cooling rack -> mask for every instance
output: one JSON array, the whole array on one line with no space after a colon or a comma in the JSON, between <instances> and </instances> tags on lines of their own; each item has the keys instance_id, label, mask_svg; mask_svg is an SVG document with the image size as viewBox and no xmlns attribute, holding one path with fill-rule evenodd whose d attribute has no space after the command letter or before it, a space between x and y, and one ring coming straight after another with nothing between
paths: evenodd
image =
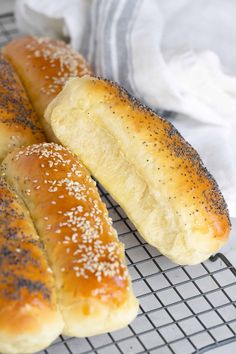
<instances>
[{"instance_id":1,"label":"cooling rack","mask_svg":"<svg viewBox=\"0 0 236 354\"><path fill-rule=\"evenodd\" d=\"M236 340L236 270L224 255L218 253L208 261L196 266L178 266L172 263L145 242L120 207L98 183L100 194L107 206L115 227L119 234L120 239L126 246L126 259L133 282L134 291L140 302L140 311L135 321L129 326L121 330L106 334L83 339L79 339L61 336L46 350L38 354L140 354L144 353L157 354L167 354L171 353L178 354L203 353ZM13 14L9 13L0 16L0 46L2 46L18 34L15 26Z\"/></svg>"}]
</instances>

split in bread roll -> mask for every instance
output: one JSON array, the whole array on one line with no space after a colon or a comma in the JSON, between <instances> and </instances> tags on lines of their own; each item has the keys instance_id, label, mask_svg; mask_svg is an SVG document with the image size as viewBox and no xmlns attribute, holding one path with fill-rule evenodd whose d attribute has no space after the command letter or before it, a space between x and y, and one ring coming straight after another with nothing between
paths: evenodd
<instances>
[{"instance_id":1,"label":"split in bread roll","mask_svg":"<svg viewBox=\"0 0 236 354\"><path fill-rule=\"evenodd\" d=\"M44 143L30 146L25 149L18 149L8 155L3 164L3 171L8 182L16 191L23 200L29 211L44 246L55 277L59 306L64 322L63 334L83 337L115 330L127 325L136 317L138 309L138 303L133 293L125 262L123 245L118 241L117 234L110 221L107 210L100 198L94 182L85 168L72 153L60 145Z\"/></svg>"},{"instance_id":2,"label":"split in bread roll","mask_svg":"<svg viewBox=\"0 0 236 354\"><path fill-rule=\"evenodd\" d=\"M49 140L56 140L49 127L46 123L43 116L48 103L58 94L69 77L81 76L92 73L90 68L82 56L67 45L62 41L46 38L40 38L28 36L14 39L3 48L3 52L15 69L19 76L31 100L32 104L38 115L41 119L46 133Z\"/></svg>"},{"instance_id":3,"label":"split in bread roll","mask_svg":"<svg viewBox=\"0 0 236 354\"><path fill-rule=\"evenodd\" d=\"M45 138L35 113L32 109L31 105L25 91L13 69L9 63L3 58L2 54L0 54L0 161L6 156L8 152L12 151L15 147L19 147L24 145L28 145L45 141Z\"/></svg>"},{"instance_id":4,"label":"split in bread roll","mask_svg":"<svg viewBox=\"0 0 236 354\"><path fill-rule=\"evenodd\" d=\"M57 305L56 292L53 276L38 235L31 220L28 212L22 202L16 196L3 179L0 179L0 353L30 353L38 351L49 345L61 333L63 326L63 322Z\"/></svg>"},{"instance_id":5,"label":"split in bread roll","mask_svg":"<svg viewBox=\"0 0 236 354\"><path fill-rule=\"evenodd\" d=\"M121 206L147 242L156 247L162 253L175 262L181 264L194 264L202 262L226 243L229 234L230 224L226 204L215 181L204 166L198 154L181 136L171 123L159 117L152 111L127 94L127 92L112 82L94 77L85 76L81 78L75 78L69 80L62 91L52 102L46 110L46 117L59 141L76 153L91 172Z\"/></svg>"}]
</instances>

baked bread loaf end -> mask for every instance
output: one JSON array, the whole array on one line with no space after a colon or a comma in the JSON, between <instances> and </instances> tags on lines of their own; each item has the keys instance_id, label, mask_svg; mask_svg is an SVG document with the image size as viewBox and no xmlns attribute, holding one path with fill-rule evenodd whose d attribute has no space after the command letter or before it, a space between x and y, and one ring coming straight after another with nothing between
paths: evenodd
<instances>
[{"instance_id":1,"label":"baked bread loaf end","mask_svg":"<svg viewBox=\"0 0 236 354\"><path fill-rule=\"evenodd\" d=\"M198 154L181 136L171 123L157 116L153 111L143 106L117 85L109 81L93 77L85 76L81 78L70 79L62 91L49 105L45 116L59 141L76 153L91 172L121 206L147 242L156 247L162 253L175 262L181 264L194 264L202 262L224 245L228 238L230 227L230 223L226 204L214 179L204 166Z\"/></svg>"},{"instance_id":2,"label":"baked bread loaf end","mask_svg":"<svg viewBox=\"0 0 236 354\"><path fill-rule=\"evenodd\" d=\"M29 96L33 106L36 112L40 118L47 136L49 140L55 140L55 137L44 119L44 111L48 104L60 91L69 77L82 76L86 74L90 74L91 70L83 57L63 42L58 40L47 38L40 38L28 36L14 39L3 48L3 53L11 63L19 76Z\"/></svg>"}]
</instances>

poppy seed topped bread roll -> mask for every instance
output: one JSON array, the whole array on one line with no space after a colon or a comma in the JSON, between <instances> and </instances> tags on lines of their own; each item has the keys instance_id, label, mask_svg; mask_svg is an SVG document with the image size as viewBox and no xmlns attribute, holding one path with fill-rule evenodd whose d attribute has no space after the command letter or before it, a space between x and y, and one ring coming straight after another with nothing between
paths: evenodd
<instances>
[{"instance_id":1,"label":"poppy seed topped bread roll","mask_svg":"<svg viewBox=\"0 0 236 354\"><path fill-rule=\"evenodd\" d=\"M77 154L90 171L122 207L145 240L176 263L183 264L196 264L205 260L227 242L230 229L230 223L226 204L214 179L204 166L197 152L187 143L170 122L159 117L152 111L133 98L124 90L110 81L88 76L70 79L61 92L51 103L47 108L45 116L58 140Z\"/></svg>"},{"instance_id":2,"label":"poppy seed topped bread roll","mask_svg":"<svg viewBox=\"0 0 236 354\"><path fill-rule=\"evenodd\" d=\"M81 76L92 73L90 68L82 56L67 45L63 41L47 38L41 38L28 36L14 39L3 48L3 53L12 64L22 82L29 96L33 106L36 112L41 119L47 136L50 141L55 139L49 127L46 123L43 118L44 111L48 104L60 91L69 77Z\"/></svg>"},{"instance_id":3,"label":"poppy seed topped bread roll","mask_svg":"<svg viewBox=\"0 0 236 354\"><path fill-rule=\"evenodd\" d=\"M19 147L25 145L46 141L36 114L33 110L29 100L23 87L13 69L7 60L0 53L0 161L6 156L8 152L12 151L15 147Z\"/></svg>"},{"instance_id":4,"label":"poppy seed topped bread roll","mask_svg":"<svg viewBox=\"0 0 236 354\"><path fill-rule=\"evenodd\" d=\"M3 179L0 178L0 353L32 353L43 349L56 339L63 329L63 322L58 308L56 290L51 268L47 260L42 244L33 224L26 207L6 183Z\"/></svg>"},{"instance_id":5,"label":"poppy seed topped bread roll","mask_svg":"<svg viewBox=\"0 0 236 354\"><path fill-rule=\"evenodd\" d=\"M129 324L135 317L138 311L138 302L134 296L124 257L124 248L117 238L117 234L111 223L106 207L101 200L94 182L83 165L72 153L62 146L51 143L44 143L30 146L25 149L17 149L10 153L4 161L2 169L6 179L23 201L28 209L45 249L53 274L57 291L57 301L64 323L63 334L82 337L106 332L121 328Z\"/></svg>"}]
</instances>

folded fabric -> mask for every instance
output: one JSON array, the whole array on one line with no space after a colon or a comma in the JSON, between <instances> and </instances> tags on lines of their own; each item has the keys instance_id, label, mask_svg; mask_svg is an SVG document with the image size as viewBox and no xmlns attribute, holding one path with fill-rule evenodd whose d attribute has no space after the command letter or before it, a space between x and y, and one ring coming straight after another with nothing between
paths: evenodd
<instances>
[{"instance_id":1,"label":"folded fabric","mask_svg":"<svg viewBox=\"0 0 236 354\"><path fill-rule=\"evenodd\" d=\"M182 134L200 153L205 164L216 179L227 201L231 217L236 216L236 140L234 136L236 129L236 75L236 49L235 42L236 24L235 20L236 4L235 0L213 0L203 1L181 0L177 1L145 0L59 0L51 2L44 0L18 0L16 6L16 17L19 29L26 33L45 35L68 39L73 47L79 50L91 64L98 75L117 81L129 91L160 114L172 120Z\"/></svg>"}]
</instances>

